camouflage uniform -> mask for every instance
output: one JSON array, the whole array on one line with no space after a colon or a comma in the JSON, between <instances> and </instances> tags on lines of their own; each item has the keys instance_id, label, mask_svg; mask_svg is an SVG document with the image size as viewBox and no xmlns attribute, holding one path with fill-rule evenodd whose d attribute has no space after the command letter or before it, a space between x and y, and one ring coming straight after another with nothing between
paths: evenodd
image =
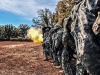
<instances>
[{"instance_id":1,"label":"camouflage uniform","mask_svg":"<svg viewBox=\"0 0 100 75\"><path fill-rule=\"evenodd\" d=\"M57 59L55 58L57 58L55 54L55 45L54 47L55 43L56 32L54 31L52 35L52 52L54 63ZM54 29L53 28L53 30L54 30Z\"/></svg>"},{"instance_id":2,"label":"camouflage uniform","mask_svg":"<svg viewBox=\"0 0 100 75\"><path fill-rule=\"evenodd\" d=\"M51 46L50 42L49 31L51 29L47 28L46 27L45 32L43 38L43 43L42 44L43 48L43 52L45 56L45 60L48 60L48 56L50 51L50 44Z\"/></svg>"},{"instance_id":3,"label":"camouflage uniform","mask_svg":"<svg viewBox=\"0 0 100 75\"><path fill-rule=\"evenodd\" d=\"M70 33L70 28L71 30L70 26L71 28L71 17L68 17L64 19L64 21L63 26L64 24L63 28L64 26L63 38L62 36L62 41L64 45L63 51L62 54L62 67L64 71L64 74L67 75L73 75L72 70L70 66L70 62L73 56L74 51L75 49L75 45L74 40Z\"/></svg>"},{"instance_id":4,"label":"camouflage uniform","mask_svg":"<svg viewBox=\"0 0 100 75\"><path fill-rule=\"evenodd\" d=\"M76 75L84 75L84 73L85 71L89 73L90 74L95 75L99 75L100 73L100 50L99 46L96 41L95 37L92 31L92 25L94 22L97 16L97 13L100 9L100 0L82 0L82 1L76 4L76 5L78 9L79 10L75 10L74 8L75 13L72 14L75 14L71 17L73 17L73 21L71 29L71 33L73 36L75 40L77 53L77 62L76 66L77 72L76 70Z\"/></svg>"},{"instance_id":5,"label":"camouflage uniform","mask_svg":"<svg viewBox=\"0 0 100 75\"><path fill-rule=\"evenodd\" d=\"M43 48L43 52L45 56L45 60L48 60L48 58L50 50L50 44L48 36L46 39L42 44Z\"/></svg>"},{"instance_id":6,"label":"camouflage uniform","mask_svg":"<svg viewBox=\"0 0 100 75\"><path fill-rule=\"evenodd\" d=\"M59 51L57 53L58 59L60 66L62 63L61 59L62 61L62 52L63 48L62 39L63 31L61 27L57 32L57 37L56 35L57 39L55 41L55 46L57 51ZM57 50L57 49L58 49L59 50Z\"/></svg>"},{"instance_id":7,"label":"camouflage uniform","mask_svg":"<svg viewBox=\"0 0 100 75\"><path fill-rule=\"evenodd\" d=\"M54 33L54 29L52 27L49 32L49 36L50 48L50 54L49 52L51 59L53 59L53 41L52 37Z\"/></svg>"},{"instance_id":8,"label":"camouflage uniform","mask_svg":"<svg viewBox=\"0 0 100 75\"><path fill-rule=\"evenodd\" d=\"M60 65L61 61L61 55L62 51L61 48L63 47L62 42L61 38L62 40L62 29L61 25L56 25L54 28L54 33L52 37L53 43L53 56L55 63L55 65Z\"/></svg>"}]
</instances>

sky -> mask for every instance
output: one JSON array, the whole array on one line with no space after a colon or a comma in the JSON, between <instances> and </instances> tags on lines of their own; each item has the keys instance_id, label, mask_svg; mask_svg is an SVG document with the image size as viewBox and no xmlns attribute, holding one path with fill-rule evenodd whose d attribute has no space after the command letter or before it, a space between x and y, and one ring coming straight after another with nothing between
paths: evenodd
<instances>
[{"instance_id":1,"label":"sky","mask_svg":"<svg viewBox=\"0 0 100 75\"><path fill-rule=\"evenodd\" d=\"M61 1L59 0L0 0L0 25L12 24L13 25L17 27L18 26L21 24L26 24L30 26L33 25L32 20L33 18L37 18L38 16L37 12L39 9L43 9L48 8L51 12L55 12L55 9L58 1Z\"/></svg>"}]
</instances>

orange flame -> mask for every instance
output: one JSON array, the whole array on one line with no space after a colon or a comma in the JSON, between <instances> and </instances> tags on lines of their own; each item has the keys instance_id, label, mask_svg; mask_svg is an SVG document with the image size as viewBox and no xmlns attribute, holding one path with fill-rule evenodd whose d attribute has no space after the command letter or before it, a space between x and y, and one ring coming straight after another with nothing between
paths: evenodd
<instances>
[{"instance_id":1,"label":"orange flame","mask_svg":"<svg viewBox=\"0 0 100 75\"><path fill-rule=\"evenodd\" d=\"M35 28L30 28L28 31L28 36L27 34L28 38L32 39L35 43L39 43L43 42L43 36L42 38L43 34L42 36L42 30L39 28L37 28L33 27Z\"/></svg>"}]
</instances>

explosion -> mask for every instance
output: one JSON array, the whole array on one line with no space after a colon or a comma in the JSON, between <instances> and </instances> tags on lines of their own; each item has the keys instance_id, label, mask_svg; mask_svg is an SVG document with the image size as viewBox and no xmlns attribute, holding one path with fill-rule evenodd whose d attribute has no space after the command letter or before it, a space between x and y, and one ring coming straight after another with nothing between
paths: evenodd
<instances>
[{"instance_id":1,"label":"explosion","mask_svg":"<svg viewBox=\"0 0 100 75\"><path fill-rule=\"evenodd\" d=\"M43 34L42 36L42 30L39 28L37 28L33 27L35 28L30 28L28 31L28 35L27 33L28 38L30 38L32 40L34 41L32 42L39 43L43 42L43 36L42 38Z\"/></svg>"}]
</instances>

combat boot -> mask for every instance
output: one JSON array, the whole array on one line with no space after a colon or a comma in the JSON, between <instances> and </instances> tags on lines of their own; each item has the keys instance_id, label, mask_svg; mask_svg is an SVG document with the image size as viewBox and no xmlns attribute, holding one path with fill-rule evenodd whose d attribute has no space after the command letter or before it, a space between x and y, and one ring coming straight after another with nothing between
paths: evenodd
<instances>
[{"instance_id":1,"label":"combat boot","mask_svg":"<svg viewBox=\"0 0 100 75\"><path fill-rule=\"evenodd\" d=\"M55 61L54 64L54 66L59 66L59 62L57 61Z\"/></svg>"},{"instance_id":2,"label":"combat boot","mask_svg":"<svg viewBox=\"0 0 100 75\"><path fill-rule=\"evenodd\" d=\"M43 61L48 61L48 57L46 55L45 58L44 57Z\"/></svg>"},{"instance_id":3,"label":"combat boot","mask_svg":"<svg viewBox=\"0 0 100 75\"><path fill-rule=\"evenodd\" d=\"M48 61L48 59L46 58L44 59L42 60L44 61Z\"/></svg>"}]
</instances>

